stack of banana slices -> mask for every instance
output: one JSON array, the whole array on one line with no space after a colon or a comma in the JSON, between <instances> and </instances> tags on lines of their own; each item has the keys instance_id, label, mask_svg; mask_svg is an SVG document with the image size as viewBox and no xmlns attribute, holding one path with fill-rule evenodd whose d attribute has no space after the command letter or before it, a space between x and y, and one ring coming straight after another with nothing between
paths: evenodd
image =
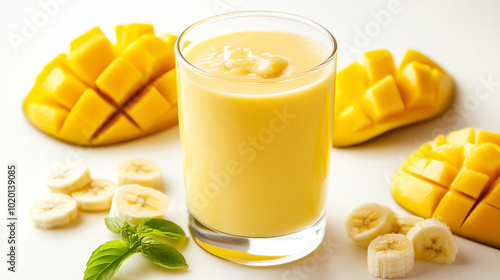
<instances>
[{"instance_id":1,"label":"stack of banana slices","mask_svg":"<svg viewBox=\"0 0 500 280\"><path fill-rule=\"evenodd\" d=\"M346 233L353 240L355 244L363 248L368 248L368 270L371 275L382 278L389 279L405 277L413 268L415 259L434 262L442 264L448 264L453 262L458 251L456 241L449 227L445 224L435 219L428 219L412 216L397 216L389 207L376 203L366 203L353 210L346 221Z\"/></svg>"},{"instance_id":2,"label":"stack of banana slices","mask_svg":"<svg viewBox=\"0 0 500 280\"><path fill-rule=\"evenodd\" d=\"M118 167L118 179L119 185L110 180L104 179L92 179L87 165L83 164L70 168L52 168L46 179L46 184L52 193L34 202L30 208L30 215L35 226L44 229L48 229L68 225L78 217L78 210L90 212L111 210L109 216L125 219L134 224L144 217L163 217L168 205L168 197L156 189L162 186L161 170L158 165L150 161L142 159L132 159L120 163Z\"/></svg>"}]
</instances>

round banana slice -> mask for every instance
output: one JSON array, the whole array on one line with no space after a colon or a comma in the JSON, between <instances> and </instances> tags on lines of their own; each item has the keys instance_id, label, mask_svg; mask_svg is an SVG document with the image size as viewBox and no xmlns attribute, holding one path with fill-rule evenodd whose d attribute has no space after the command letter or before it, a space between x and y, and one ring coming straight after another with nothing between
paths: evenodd
<instances>
[{"instance_id":1,"label":"round banana slice","mask_svg":"<svg viewBox=\"0 0 500 280\"><path fill-rule=\"evenodd\" d=\"M394 224L392 232L401 234L406 235L410 229L414 227L417 223L424 221L424 219L420 217L416 216L397 216Z\"/></svg>"},{"instance_id":2,"label":"round banana slice","mask_svg":"<svg viewBox=\"0 0 500 280\"><path fill-rule=\"evenodd\" d=\"M346 223L346 233L355 243L357 245L363 248L367 248L371 241L378 237L378 236L392 232L394 220L395 220L395 213L389 208L383 205L375 203L366 203L354 209L348 217Z\"/></svg>"},{"instance_id":3,"label":"round banana slice","mask_svg":"<svg viewBox=\"0 0 500 280\"><path fill-rule=\"evenodd\" d=\"M429 219L416 224L407 234L407 236L413 243L415 251L415 257L417 260L421 260L433 262L441 264L449 264L454 262L458 249L456 241L449 227L442 222L435 219Z\"/></svg>"},{"instance_id":4,"label":"round banana slice","mask_svg":"<svg viewBox=\"0 0 500 280\"><path fill-rule=\"evenodd\" d=\"M150 217L161 218L164 214L168 206L168 197L159 191L151 188L134 184L132 185L124 185L118 188L113 197L112 203L109 216L113 218L121 218L126 220L133 224L138 223L141 219Z\"/></svg>"},{"instance_id":5,"label":"round banana slice","mask_svg":"<svg viewBox=\"0 0 500 280\"><path fill-rule=\"evenodd\" d=\"M368 248L368 269L370 274L377 277L388 279L401 278L410 273L414 265L414 250L412 242L405 236L401 234L388 234L378 237L371 242Z\"/></svg>"},{"instance_id":6,"label":"round banana slice","mask_svg":"<svg viewBox=\"0 0 500 280\"><path fill-rule=\"evenodd\" d=\"M58 169L51 169L48 174L46 179L46 183L50 190L54 193L60 193L69 194L74 191L78 190L82 188L91 182L91 179L89 171L88 166L84 164L74 168Z\"/></svg>"},{"instance_id":7,"label":"round banana slice","mask_svg":"<svg viewBox=\"0 0 500 280\"><path fill-rule=\"evenodd\" d=\"M74 220L75 220L78 214L77 208L77 204L69 195L58 193L53 193L34 202L30 207L29 212L32 220L35 226L44 229L56 228L70 224Z\"/></svg>"},{"instance_id":8,"label":"round banana slice","mask_svg":"<svg viewBox=\"0 0 500 280\"><path fill-rule=\"evenodd\" d=\"M155 163L147 160L141 159L130 159L119 164L118 169L118 185L133 184L137 184L148 187L157 188L161 186L162 182L161 170L159 166Z\"/></svg>"},{"instance_id":9,"label":"round banana slice","mask_svg":"<svg viewBox=\"0 0 500 280\"><path fill-rule=\"evenodd\" d=\"M110 180L104 179L93 179L91 183L79 190L70 194L77 203L80 210L87 211L106 211L110 209L111 204L114 193L118 188L116 184Z\"/></svg>"}]
</instances>

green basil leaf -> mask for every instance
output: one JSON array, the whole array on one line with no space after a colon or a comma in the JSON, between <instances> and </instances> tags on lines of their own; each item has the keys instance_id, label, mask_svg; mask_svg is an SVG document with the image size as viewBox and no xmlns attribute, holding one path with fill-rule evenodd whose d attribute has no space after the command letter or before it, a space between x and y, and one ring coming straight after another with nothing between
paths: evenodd
<instances>
[{"instance_id":1,"label":"green basil leaf","mask_svg":"<svg viewBox=\"0 0 500 280\"><path fill-rule=\"evenodd\" d=\"M175 239L182 239L186 237L185 233L181 227L174 223L170 221L161 219L152 218L148 218L140 221L136 226L137 231L144 236L151 235L155 235L162 236Z\"/></svg>"},{"instance_id":2,"label":"green basil leaf","mask_svg":"<svg viewBox=\"0 0 500 280\"><path fill-rule=\"evenodd\" d=\"M84 280L109 280L114 276L123 262L136 252L135 248L130 248L126 242L119 240L113 240L115 241L110 241L100 246L93 252L86 265L86 269L84 273Z\"/></svg>"},{"instance_id":3,"label":"green basil leaf","mask_svg":"<svg viewBox=\"0 0 500 280\"><path fill-rule=\"evenodd\" d=\"M186 269L189 267L185 259L182 254L173 247L157 240L153 237L147 236L142 239L141 244L141 252L153 263L169 269Z\"/></svg>"},{"instance_id":4,"label":"green basil leaf","mask_svg":"<svg viewBox=\"0 0 500 280\"><path fill-rule=\"evenodd\" d=\"M133 226L127 221L123 219L115 218L105 218L105 223L108 229L112 232L116 234L121 234L121 232L125 229L133 229Z\"/></svg>"}]
</instances>

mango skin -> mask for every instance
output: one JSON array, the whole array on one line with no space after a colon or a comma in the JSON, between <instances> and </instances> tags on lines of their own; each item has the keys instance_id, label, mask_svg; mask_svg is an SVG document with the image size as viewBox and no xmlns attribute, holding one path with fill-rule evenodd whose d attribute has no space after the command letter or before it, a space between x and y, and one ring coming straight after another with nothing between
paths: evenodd
<instances>
[{"instance_id":1,"label":"mango skin","mask_svg":"<svg viewBox=\"0 0 500 280\"><path fill-rule=\"evenodd\" d=\"M391 192L396 202L411 213L426 218L436 218L446 223L454 233L468 238L500 249L500 134L479 130L476 136L475 130L470 127L456 131L450 132L447 137L441 136L423 145L408 157L397 170L391 182Z\"/></svg>"},{"instance_id":2,"label":"mango skin","mask_svg":"<svg viewBox=\"0 0 500 280\"><path fill-rule=\"evenodd\" d=\"M450 106L454 95L454 83L450 76L432 60L419 52L409 49L406 53L399 68L395 67L393 58L388 50L376 50L365 53L360 62L355 62L338 72L335 97L333 141L333 147L345 147L360 144L390 130L437 116Z\"/></svg>"},{"instance_id":3,"label":"mango skin","mask_svg":"<svg viewBox=\"0 0 500 280\"><path fill-rule=\"evenodd\" d=\"M59 55L45 66L38 76L32 89L26 97L23 106L27 118L31 124L41 131L59 140L77 145L92 146L112 144L145 136L165 129L177 123L177 95L174 47L176 36L168 34L156 37L152 24L131 24L116 26L117 44L113 45L97 26L70 42L70 53Z\"/></svg>"}]
</instances>

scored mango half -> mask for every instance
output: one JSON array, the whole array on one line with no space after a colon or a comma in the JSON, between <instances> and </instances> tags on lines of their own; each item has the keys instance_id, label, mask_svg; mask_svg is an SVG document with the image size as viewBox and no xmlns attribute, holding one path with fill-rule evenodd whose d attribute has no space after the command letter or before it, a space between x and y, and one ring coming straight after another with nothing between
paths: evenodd
<instances>
[{"instance_id":1,"label":"scored mango half","mask_svg":"<svg viewBox=\"0 0 500 280\"><path fill-rule=\"evenodd\" d=\"M479 130L477 136L473 128L468 128L449 133L447 137L441 136L432 141L425 144L407 158L397 170L391 182L391 191L394 198L401 206L416 215L426 218L436 218L446 223L454 233L495 247L500 249L500 134Z\"/></svg>"},{"instance_id":2,"label":"scored mango half","mask_svg":"<svg viewBox=\"0 0 500 280\"><path fill-rule=\"evenodd\" d=\"M407 51L400 66L396 68L393 58L390 52L386 50L376 50L365 53L360 61L352 63L338 73L336 84L334 118L333 146L344 147L358 144L364 142L392 129L434 117L442 112L451 104L454 86L453 80L439 65L421 53L411 50Z\"/></svg>"},{"instance_id":3,"label":"scored mango half","mask_svg":"<svg viewBox=\"0 0 500 280\"><path fill-rule=\"evenodd\" d=\"M116 26L117 42L114 46L97 26L71 42L69 53L59 55L45 66L37 78L34 86L24 101L24 111L29 121L36 127L50 136L73 144L94 146L115 143L147 135L164 129L177 123L177 101L174 44L176 36L168 34L159 37L155 35L153 26L148 24L132 24Z\"/></svg>"}]
</instances>

